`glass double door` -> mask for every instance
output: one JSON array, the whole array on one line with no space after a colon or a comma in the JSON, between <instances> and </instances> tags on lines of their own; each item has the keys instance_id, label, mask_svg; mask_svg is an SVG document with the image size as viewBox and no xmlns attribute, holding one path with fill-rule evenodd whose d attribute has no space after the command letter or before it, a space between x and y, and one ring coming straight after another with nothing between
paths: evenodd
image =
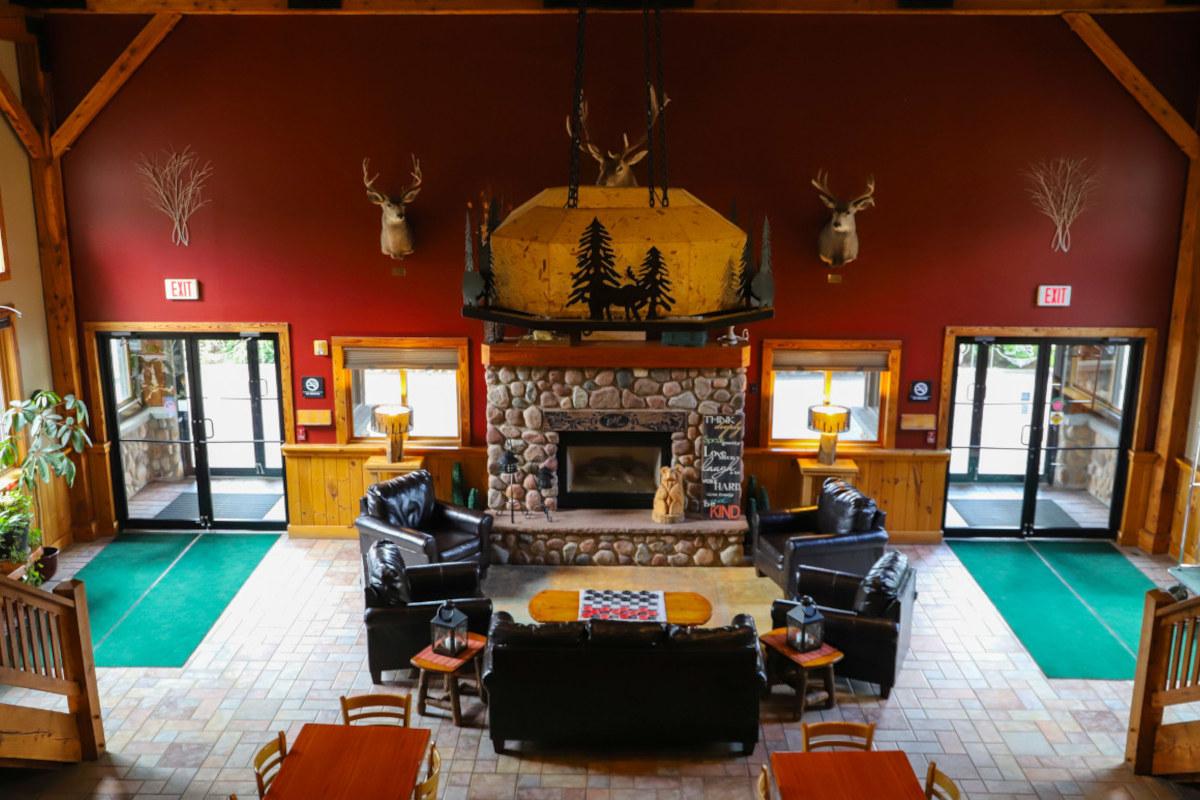
<instances>
[{"instance_id":1,"label":"glass double door","mask_svg":"<svg viewBox=\"0 0 1200 800\"><path fill-rule=\"evenodd\" d=\"M98 333L112 452L114 496L118 518L124 527L277 529L286 525L282 453L282 414L277 339L274 335L127 333Z\"/></svg>"},{"instance_id":2,"label":"glass double door","mask_svg":"<svg viewBox=\"0 0 1200 800\"><path fill-rule=\"evenodd\" d=\"M1116 535L1122 504L1143 343L1124 339L962 338L957 342L949 436L951 454L944 528L948 535L1091 537Z\"/></svg>"}]
</instances>

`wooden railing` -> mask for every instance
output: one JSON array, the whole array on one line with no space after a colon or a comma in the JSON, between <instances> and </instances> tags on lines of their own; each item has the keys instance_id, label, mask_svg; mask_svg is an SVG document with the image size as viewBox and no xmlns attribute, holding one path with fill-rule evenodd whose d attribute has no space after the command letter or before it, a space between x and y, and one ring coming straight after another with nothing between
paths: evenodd
<instances>
[{"instance_id":1,"label":"wooden railing","mask_svg":"<svg viewBox=\"0 0 1200 800\"><path fill-rule=\"evenodd\" d=\"M66 696L68 712L0 703L0 766L42 765L47 761L66 762L97 759L105 746L84 584L76 580L65 581L49 593L0 576L0 684Z\"/></svg>"},{"instance_id":2,"label":"wooden railing","mask_svg":"<svg viewBox=\"0 0 1200 800\"><path fill-rule=\"evenodd\" d=\"M1125 759L1137 774L1171 775L1179 779L1200 777L1200 719L1166 724L1162 724L1164 707L1200 701L1200 596L1179 603L1165 591L1154 589L1146 595Z\"/></svg>"}]
</instances>

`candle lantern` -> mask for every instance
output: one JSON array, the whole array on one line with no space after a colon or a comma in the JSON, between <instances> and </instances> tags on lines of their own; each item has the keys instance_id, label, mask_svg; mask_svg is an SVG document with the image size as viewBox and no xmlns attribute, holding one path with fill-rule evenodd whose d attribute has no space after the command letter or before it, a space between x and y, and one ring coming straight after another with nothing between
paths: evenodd
<instances>
[{"instance_id":1,"label":"candle lantern","mask_svg":"<svg viewBox=\"0 0 1200 800\"><path fill-rule=\"evenodd\" d=\"M467 634L467 618L465 614L454 606L453 602L447 601L440 606L431 621L431 640L434 653L447 656L456 657L466 648L468 639Z\"/></svg>"},{"instance_id":2,"label":"candle lantern","mask_svg":"<svg viewBox=\"0 0 1200 800\"><path fill-rule=\"evenodd\" d=\"M514 485L518 468L518 460L515 454L506 447L504 452L499 459L499 464L502 474L506 475L508 480L507 497L507 505L510 511L510 522L515 522L515 509L518 504L515 496Z\"/></svg>"},{"instance_id":3,"label":"candle lantern","mask_svg":"<svg viewBox=\"0 0 1200 800\"><path fill-rule=\"evenodd\" d=\"M799 605L794 606L787 614L787 641L790 647L799 652L809 652L820 648L823 643L823 626L824 620L817 607L812 597L806 595L799 597Z\"/></svg>"}]
</instances>

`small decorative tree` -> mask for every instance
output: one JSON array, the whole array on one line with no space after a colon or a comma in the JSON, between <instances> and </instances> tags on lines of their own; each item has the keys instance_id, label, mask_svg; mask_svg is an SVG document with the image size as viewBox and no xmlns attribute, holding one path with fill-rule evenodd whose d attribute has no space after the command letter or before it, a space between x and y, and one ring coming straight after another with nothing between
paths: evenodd
<instances>
[{"instance_id":1,"label":"small decorative tree","mask_svg":"<svg viewBox=\"0 0 1200 800\"><path fill-rule=\"evenodd\" d=\"M158 155L151 159L141 155L135 167L146 183L151 204L171 218L173 223L172 242L177 245L187 246L189 242L188 220L193 213L211 201L202 197L203 186L212 172L211 162L198 167L198 156L186 146L182 152L163 152L164 161L160 164Z\"/></svg>"},{"instance_id":2,"label":"small decorative tree","mask_svg":"<svg viewBox=\"0 0 1200 800\"><path fill-rule=\"evenodd\" d=\"M1052 239L1052 250L1068 252L1071 244L1070 226L1077 217L1091 205L1094 193L1100 183L1098 172L1089 168L1085 158L1076 159L1059 158L1046 162L1039 162L1032 165L1022 173L1029 182L1028 192L1038 210L1055 223L1055 233Z\"/></svg>"}]
</instances>

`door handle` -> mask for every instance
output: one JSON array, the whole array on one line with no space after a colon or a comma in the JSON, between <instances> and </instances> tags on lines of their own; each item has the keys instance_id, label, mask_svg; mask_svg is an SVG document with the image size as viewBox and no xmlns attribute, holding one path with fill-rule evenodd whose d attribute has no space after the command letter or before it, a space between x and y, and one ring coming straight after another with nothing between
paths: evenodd
<instances>
[{"instance_id":1,"label":"door handle","mask_svg":"<svg viewBox=\"0 0 1200 800\"><path fill-rule=\"evenodd\" d=\"M1022 427L1020 435L1020 443L1024 446L1029 447L1029 442L1027 436L1031 431L1031 424L1027 424Z\"/></svg>"},{"instance_id":2,"label":"door handle","mask_svg":"<svg viewBox=\"0 0 1200 800\"><path fill-rule=\"evenodd\" d=\"M260 399L269 395L269 381L265 378L259 378L260 390Z\"/></svg>"},{"instance_id":3,"label":"door handle","mask_svg":"<svg viewBox=\"0 0 1200 800\"><path fill-rule=\"evenodd\" d=\"M205 439L206 441L215 437L215 424L211 418L203 418L201 421L205 431Z\"/></svg>"}]
</instances>

